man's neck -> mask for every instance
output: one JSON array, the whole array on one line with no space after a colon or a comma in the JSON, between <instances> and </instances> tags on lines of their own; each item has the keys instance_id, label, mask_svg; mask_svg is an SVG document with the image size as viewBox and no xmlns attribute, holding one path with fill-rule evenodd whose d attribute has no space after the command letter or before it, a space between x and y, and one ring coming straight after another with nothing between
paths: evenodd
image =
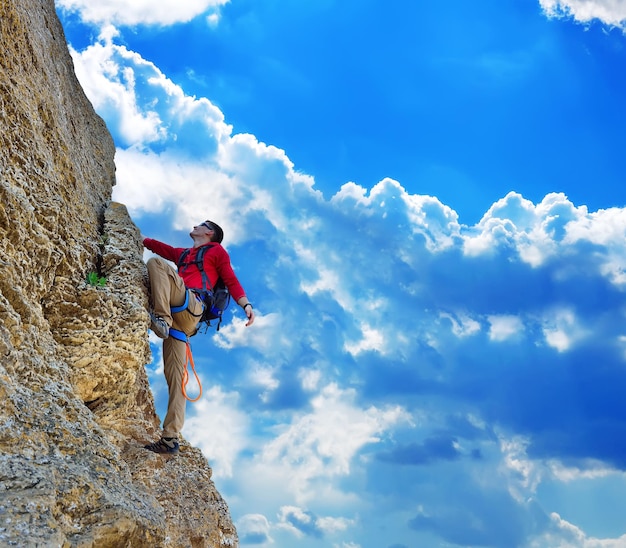
<instances>
[{"instance_id":1,"label":"man's neck","mask_svg":"<svg viewBox=\"0 0 626 548\"><path fill-rule=\"evenodd\" d=\"M194 242L193 247L196 248L206 244L211 243L211 239L208 237L204 237L200 238L194 238L193 241Z\"/></svg>"}]
</instances>

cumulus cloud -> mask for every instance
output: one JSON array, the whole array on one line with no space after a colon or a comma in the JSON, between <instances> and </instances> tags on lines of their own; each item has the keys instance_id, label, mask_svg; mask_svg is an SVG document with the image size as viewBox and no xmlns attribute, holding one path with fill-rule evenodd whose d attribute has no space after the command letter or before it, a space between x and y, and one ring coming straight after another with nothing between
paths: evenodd
<instances>
[{"instance_id":1,"label":"cumulus cloud","mask_svg":"<svg viewBox=\"0 0 626 548\"><path fill-rule=\"evenodd\" d=\"M298 507L290 506L280 508L279 519L281 526L286 528L293 532L298 536L306 535L307 536L322 537L322 532L318 525L316 518L311 512L305 511Z\"/></svg>"},{"instance_id":2,"label":"cumulus cloud","mask_svg":"<svg viewBox=\"0 0 626 548\"><path fill-rule=\"evenodd\" d=\"M490 328L489 335L492 340L497 341L505 340L517 334L523 329L523 325L520 319L515 316L504 315L502 316L489 316L488 320L490 324Z\"/></svg>"},{"instance_id":3,"label":"cumulus cloud","mask_svg":"<svg viewBox=\"0 0 626 548\"><path fill-rule=\"evenodd\" d=\"M529 548L541 548L545 546L549 546L557 548L568 548L574 546L581 548L620 548L626 544L626 534L616 538L602 539L586 535L584 531L575 525L565 520L558 513L554 512L550 514L550 522L546 532L537 536L529 542Z\"/></svg>"},{"instance_id":4,"label":"cumulus cloud","mask_svg":"<svg viewBox=\"0 0 626 548\"><path fill-rule=\"evenodd\" d=\"M584 329L580 328L580 323L573 312L571 310L563 309L550 314L547 319L544 326L544 333L547 344L555 348L560 352L568 350L572 344L584 336Z\"/></svg>"},{"instance_id":5,"label":"cumulus cloud","mask_svg":"<svg viewBox=\"0 0 626 548\"><path fill-rule=\"evenodd\" d=\"M539 0L540 4L548 16L554 17L565 16L571 16L577 21L585 23L594 20L598 20L609 25L624 27L626 20L626 6L621 0Z\"/></svg>"},{"instance_id":6,"label":"cumulus cloud","mask_svg":"<svg viewBox=\"0 0 626 548\"><path fill-rule=\"evenodd\" d=\"M246 514L237 521L237 528L239 539L242 544L261 545L272 541L270 534L270 524L266 517L260 514Z\"/></svg>"},{"instance_id":7,"label":"cumulus cloud","mask_svg":"<svg viewBox=\"0 0 626 548\"><path fill-rule=\"evenodd\" d=\"M176 0L164 0L157 2L152 2L148 0L133 0L133 2L127 2L123 0L105 0L94 2L87 0L57 0L57 5L61 8L70 12L77 12L84 21L97 24L110 23L129 26L142 25L170 25L175 23L186 22L200 15L206 14L208 23L214 24L220 8L230 0L187 0L181 3Z\"/></svg>"},{"instance_id":8,"label":"cumulus cloud","mask_svg":"<svg viewBox=\"0 0 626 548\"><path fill-rule=\"evenodd\" d=\"M328 535L332 535L338 532L343 531L355 524L355 520L344 518L339 518L327 516L325 517L317 516L312 512L296 506L282 506L278 514L278 528L286 530L292 533L295 537L300 538L307 536L318 538L322 538Z\"/></svg>"},{"instance_id":9,"label":"cumulus cloud","mask_svg":"<svg viewBox=\"0 0 626 548\"><path fill-rule=\"evenodd\" d=\"M223 477L231 477L233 472L232 465L238 452L246 446L245 440L249 426L249 417L237 407L237 395L224 393L219 387L214 386L204 390L203 397L196 402L185 422L183 433L188 440L195 446L199 447L211 461L216 474Z\"/></svg>"},{"instance_id":10,"label":"cumulus cloud","mask_svg":"<svg viewBox=\"0 0 626 548\"><path fill-rule=\"evenodd\" d=\"M298 417L278 435L264 447L261 457L264 468L279 466L282 472L283 481L287 482L299 500L308 500L315 495L315 481L322 477L330 478L349 475L353 459L364 446L378 442L388 429L401 422L409 421L410 417L400 406L387 406L382 409L372 407L362 409L354 405L355 392L351 390L344 390L335 385L328 385L311 401L312 412Z\"/></svg>"},{"instance_id":11,"label":"cumulus cloud","mask_svg":"<svg viewBox=\"0 0 626 548\"><path fill-rule=\"evenodd\" d=\"M124 66L125 60L136 60L144 69L155 70L152 64L144 61L140 57L121 46L112 46L111 35L101 34L105 41L94 44L80 54L70 48L75 61L75 72L95 108L107 121L108 126L114 131L118 141L125 143L140 143L157 141L164 136L160 118L155 111L142 109L137 105L136 71L129 67Z\"/></svg>"},{"instance_id":12,"label":"cumulus cloud","mask_svg":"<svg viewBox=\"0 0 626 548\"><path fill-rule=\"evenodd\" d=\"M147 152L146 147L167 142L169 149L194 151L199 155L213 152L222 139L230 136L232 128L225 124L222 112L205 98L198 99L185 95L182 89L169 80L154 64L115 42L117 31L110 26L101 31L99 40L80 52L70 48L74 62L76 75L95 108L107 121L107 125L119 147L137 149ZM201 149L194 145L195 141L201 143Z\"/></svg>"}]
</instances>

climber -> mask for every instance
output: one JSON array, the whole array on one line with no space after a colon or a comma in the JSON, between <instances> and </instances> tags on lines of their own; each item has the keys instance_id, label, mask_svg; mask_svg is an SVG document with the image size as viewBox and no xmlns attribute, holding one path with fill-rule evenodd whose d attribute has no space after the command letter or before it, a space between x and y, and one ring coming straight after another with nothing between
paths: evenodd
<instances>
[{"instance_id":1,"label":"climber","mask_svg":"<svg viewBox=\"0 0 626 548\"><path fill-rule=\"evenodd\" d=\"M194 226L190 234L194 246L188 251L184 248L176 248L151 238L143 237L143 245L162 258L150 258L147 262L151 308L150 314L152 331L163 340L163 353L164 371L169 391L168 408L163 424L162 436L159 440L143 447L156 453L177 454L179 450L179 435L184 423L186 400L183 390L183 376L186 364L186 336L194 335L204 307L200 292L207 281L212 288L220 277L234 300L244 311L247 317L246 326L252 325L255 318L254 310L233 270L228 253L221 245L223 234L222 228L214 222L206 221ZM204 273L200 270L193 261L201 246L209 246L203 255ZM187 258L186 262L178 267L178 274L163 258L178 264L183 253ZM187 301L186 310L176 311L176 307L181 307Z\"/></svg>"}]
</instances>

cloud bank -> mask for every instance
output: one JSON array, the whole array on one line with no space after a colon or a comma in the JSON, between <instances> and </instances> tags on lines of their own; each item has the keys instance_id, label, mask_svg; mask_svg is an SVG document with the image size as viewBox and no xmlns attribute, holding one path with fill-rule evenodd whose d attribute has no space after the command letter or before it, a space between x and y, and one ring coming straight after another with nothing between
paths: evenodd
<instances>
[{"instance_id":1,"label":"cloud bank","mask_svg":"<svg viewBox=\"0 0 626 548\"><path fill-rule=\"evenodd\" d=\"M110 0L95 2L88 0L57 0L56 5L67 12L72 13L77 12L83 21L101 25L109 23L119 25L131 26L138 25L158 25L162 26L189 21L197 16L204 15L210 24L216 24L219 18L219 8L230 0L186 0L182 2L175 0L161 0L157 2L146 0L134 0L130 2L123 0Z\"/></svg>"},{"instance_id":2,"label":"cloud bank","mask_svg":"<svg viewBox=\"0 0 626 548\"><path fill-rule=\"evenodd\" d=\"M626 21L626 6L621 0L538 0L541 6L549 17L573 17L576 21L587 23L594 20L598 20L608 25L624 28Z\"/></svg>"}]
</instances>

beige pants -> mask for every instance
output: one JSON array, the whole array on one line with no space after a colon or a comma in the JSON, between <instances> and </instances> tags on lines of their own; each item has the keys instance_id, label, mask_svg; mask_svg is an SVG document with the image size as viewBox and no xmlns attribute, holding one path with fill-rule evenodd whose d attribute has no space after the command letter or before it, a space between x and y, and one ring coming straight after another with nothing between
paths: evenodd
<instances>
[{"instance_id":1,"label":"beige pants","mask_svg":"<svg viewBox=\"0 0 626 548\"><path fill-rule=\"evenodd\" d=\"M190 292L188 309L173 315L170 308L184 304L187 290L182 279L172 267L164 260L160 258L150 258L147 263L150 286L151 303L154 314L163 318L170 327L183 332L188 335L194 335L200 317L202 313L202 303ZM169 391L168 408L163 424L163 437L178 437L184 423L186 400L182 392L182 385L183 373L186 366L186 343L173 338L169 337L163 341L163 350L164 372Z\"/></svg>"}]
</instances>

